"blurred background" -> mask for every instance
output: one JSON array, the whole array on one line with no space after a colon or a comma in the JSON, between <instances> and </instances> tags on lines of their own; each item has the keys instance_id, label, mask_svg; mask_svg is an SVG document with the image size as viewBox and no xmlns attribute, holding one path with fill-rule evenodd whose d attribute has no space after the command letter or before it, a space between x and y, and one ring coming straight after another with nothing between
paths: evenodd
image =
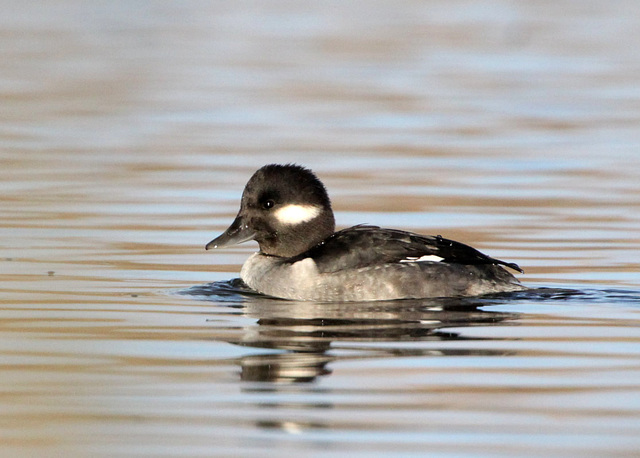
<instances>
[{"instance_id":1,"label":"blurred background","mask_svg":"<svg viewBox=\"0 0 640 458\"><path fill-rule=\"evenodd\" d=\"M419 453L427 447L444 454L508 454L608 454L631 457L638 450L640 400L638 311L640 224L640 3L633 1L321 1L64 1L0 1L0 353L0 443L7 456L32 456L46 451L74 455L162 455L284 452ZM228 306L219 296L203 301L168 293L235 277L255 244L207 254L203 245L227 227L235 215L244 184L256 169L270 162L295 162L312 168L329 188L339 228L365 222L456 239L525 268L527 285L587 291L582 298L488 303L494 314L456 318L429 315L427 308L417 315L378 315L379 309L323 309L256 304ZM282 391L270 370L275 359L306 380ZM326 334L327 317L342 330L313 347L313 359L295 352L299 344ZM473 330L434 340L427 322ZM353 329L353 320L369 320L364 334ZM276 350L254 370L265 346ZM516 320L520 326L485 327ZM247 389L246 378L266 384ZM282 347L282 334L298 336ZM384 344L372 337L381 325ZM468 376L486 385L479 392Z\"/></svg>"}]
</instances>

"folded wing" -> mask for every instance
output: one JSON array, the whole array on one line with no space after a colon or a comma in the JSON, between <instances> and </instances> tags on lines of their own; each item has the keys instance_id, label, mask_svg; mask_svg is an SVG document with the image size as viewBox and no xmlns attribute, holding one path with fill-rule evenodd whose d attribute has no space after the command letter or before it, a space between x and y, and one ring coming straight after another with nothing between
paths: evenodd
<instances>
[{"instance_id":1,"label":"folded wing","mask_svg":"<svg viewBox=\"0 0 640 458\"><path fill-rule=\"evenodd\" d=\"M302 254L300 258L309 257L313 258L320 272L325 273L389 263L417 261L421 258L426 259L435 259L442 258L440 262L475 265L480 264L503 265L519 272L524 273L517 264L505 262L488 256L473 248L462 243L446 239L440 236L426 236L398 230L380 228L376 226L359 225L337 232L321 244ZM434 258L425 258L430 256Z\"/></svg>"}]
</instances>

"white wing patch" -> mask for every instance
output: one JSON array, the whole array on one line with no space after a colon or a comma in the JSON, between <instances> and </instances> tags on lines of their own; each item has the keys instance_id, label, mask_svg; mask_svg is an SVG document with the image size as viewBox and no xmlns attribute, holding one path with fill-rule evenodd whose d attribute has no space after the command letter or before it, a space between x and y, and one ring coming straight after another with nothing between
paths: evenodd
<instances>
[{"instance_id":1,"label":"white wing patch","mask_svg":"<svg viewBox=\"0 0 640 458\"><path fill-rule=\"evenodd\" d=\"M409 257L398 262L406 262L408 263L411 262L439 262L443 260L444 258L434 255L423 255L425 256L417 257Z\"/></svg>"},{"instance_id":2,"label":"white wing patch","mask_svg":"<svg viewBox=\"0 0 640 458\"><path fill-rule=\"evenodd\" d=\"M318 216L322 211L321 207L313 205L304 205L290 204L277 209L274 213L275 217L280 223L288 225L295 225L310 221Z\"/></svg>"}]
</instances>

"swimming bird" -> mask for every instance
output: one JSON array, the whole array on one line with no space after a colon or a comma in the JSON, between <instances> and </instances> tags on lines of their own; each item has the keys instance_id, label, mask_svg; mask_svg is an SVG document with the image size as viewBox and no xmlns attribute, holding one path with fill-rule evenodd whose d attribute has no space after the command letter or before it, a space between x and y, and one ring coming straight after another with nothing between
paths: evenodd
<instances>
[{"instance_id":1,"label":"swimming bird","mask_svg":"<svg viewBox=\"0 0 640 458\"><path fill-rule=\"evenodd\" d=\"M326 188L311 170L295 164L269 164L257 170L245 186L236 218L225 232L207 244L206 249L218 249L252 240L258 241L259 251L249 257L242 267L240 276L244 283L257 292L279 298L318 302L391 300L396 299L474 296L527 289L504 267L523 273L518 265L490 257L467 245L437 235L432 236L369 225L358 225L336 232L334 215Z\"/></svg>"}]
</instances>

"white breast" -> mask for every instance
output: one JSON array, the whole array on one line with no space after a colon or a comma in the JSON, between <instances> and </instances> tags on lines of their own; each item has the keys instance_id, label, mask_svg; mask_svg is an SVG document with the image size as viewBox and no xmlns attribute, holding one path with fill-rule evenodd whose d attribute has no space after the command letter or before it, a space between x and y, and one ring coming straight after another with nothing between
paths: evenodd
<instances>
[{"instance_id":1,"label":"white breast","mask_svg":"<svg viewBox=\"0 0 640 458\"><path fill-rule=\"evenodd\" d=\"M285 298L306 300L313 295L315 290L321 288L317 266L312 258L306 258L292 264L282 260L282 258L255 253L244 264L241 271L241 278L248 286L257 291L268 295Z\"/></svg>"}]
</instances>

